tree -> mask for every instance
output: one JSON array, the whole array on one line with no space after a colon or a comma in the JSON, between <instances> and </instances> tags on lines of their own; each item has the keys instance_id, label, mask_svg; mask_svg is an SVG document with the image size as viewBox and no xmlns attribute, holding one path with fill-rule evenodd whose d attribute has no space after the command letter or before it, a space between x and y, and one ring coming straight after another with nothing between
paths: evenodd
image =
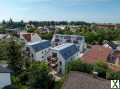
<instances>
[{"instance_id":1,"label":"tree","mask_svg":"<svg viewBox=\"0 0 120 89\"><path fill-rule=\"evenodd\" d=\"M33 62L33 63L30 68L29 71L29 82L31 89L48 89L50 81L51 81L51 76L49 75L49 71L48 64L47 64L44 62Z\"/></svg>"},{"instance_id":2,"label":"tree","mask_svg":"<svg viewBox=\"0 0 120 89\"><path fill-rule=\"evenodd\" d=\"M25 60L26 62L25 58L25 54L23 49L24 45L21 40L18 39L14 37L11 37L8 42L7 53L8 51L8 56L9 60L8 58L8 64L11 69L16 73L18 73L22 72L25 68Z\"/></svg>"},{"instance_id":3,"label":"tree","mask_svg":"<svg viewBox=\"0 0 120 89\"><path fill-rule=\"evenodd\" d=\"M4 40L0 40L0 60L6 60L6 62L8 58L7 53L7 47L6 49L7 45L6 42Z\"/></svg>"},{"instance_id":4,"label":"tree","mask_svg":"<svg viewBox=\"0 0 120 89\"><path fill-rule=\"evenodd\" d=\"M104 78L106 78L106 74L109 69L107 64L101 61L97 61L94 66L94 71L98 72L98 76Z\"/></svg>"}]
</instances>

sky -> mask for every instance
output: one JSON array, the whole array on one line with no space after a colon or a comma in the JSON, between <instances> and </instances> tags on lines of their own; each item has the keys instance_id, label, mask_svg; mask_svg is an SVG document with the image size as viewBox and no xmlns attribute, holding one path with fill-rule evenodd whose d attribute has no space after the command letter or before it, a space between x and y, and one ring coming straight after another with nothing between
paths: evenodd
<instances>
[{"instance_id":1,"label":"sky","mask_svg":"<svg viewBox=\"0 0 120 89\"><path fill-rule=\"evenodd\" d=\"M33 20L42 21L54 20L55 21L85 21L90 22L107 23L120 23L120 0L0 0L0 21L4 20L2 19L8 20L11 18L16 21L22 20L27 21Z\"/></svg>"}]
</instances>

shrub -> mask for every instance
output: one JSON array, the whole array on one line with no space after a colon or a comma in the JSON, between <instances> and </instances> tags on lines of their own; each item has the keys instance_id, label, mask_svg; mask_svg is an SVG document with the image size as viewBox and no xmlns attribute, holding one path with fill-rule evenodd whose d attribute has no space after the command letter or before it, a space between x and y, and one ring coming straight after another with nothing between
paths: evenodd
<instances>
[{"instance_id":1,"label":"shrub","mask_svg":"<svg viewBox=\"0 0 120 89\"><path fill-rule=\"evenodd\" d=\"M107 79L112 80L120 80L120 72L116 72L108 71L106 77Z\"/></svg>"},{"instance_id":2,"label":"shrub","mask_svg":"<svg viewBox=\"0 0 120 89\"><path fill-rule=\"evenodd\" d=\"M108 71L108 67L106 63L99 61L97 61L94 66L94 71L98 72L98 76L104 78L106 78L106 72Z\"/></svg>"},{"instance_id":3,"label":"shrub","mask_svg":"<svg viewBox=\"0 0 120 89\"><path fill-rule=\"evenodd\" d=\"M98 76L104 78L106 78L106 69L99 67L95 67L95 71L98 72Z\"/></svg>"},{"instance_id":4,"label":"shrub","mask_svg":"<svg viewBox=\"0 0 120 89\"><path fill-rule=\"evenodd\" d=\"M69 71L77 71L89 73L93 70L93 65L84 63L79 60L75 60L73 61L72 61L68 64L67 69Z\"/></svg>"},{"instance_id":5,"label":"shrub","mask_svg":"<svg viewBox=\"0 0 120 89\"><path fill-rule=\"evenodd\" d=\"M54 84L53 89L61 89L62 86L64 82L63 80L59 80L61 81L54 82Z\"/></svg>"}]
</instances>

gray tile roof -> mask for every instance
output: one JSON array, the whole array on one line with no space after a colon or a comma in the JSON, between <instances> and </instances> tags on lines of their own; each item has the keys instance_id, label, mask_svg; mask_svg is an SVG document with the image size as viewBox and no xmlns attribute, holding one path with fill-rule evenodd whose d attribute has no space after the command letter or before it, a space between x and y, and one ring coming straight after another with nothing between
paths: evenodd
<instances>
[{"instance_id":1,"label":"gray tile roof","mask_svg":"<svg viewBox=\"0 0 120 89\"><path fill-rule=\"evenodd\" d=\"M111 81L99 78L95 78L91 75L85 73L77 72L71 72L68 77L68 78L64 83L63 87L60 89L111 89L111 84L110 86Z\"/></svg>"}]
</instances>

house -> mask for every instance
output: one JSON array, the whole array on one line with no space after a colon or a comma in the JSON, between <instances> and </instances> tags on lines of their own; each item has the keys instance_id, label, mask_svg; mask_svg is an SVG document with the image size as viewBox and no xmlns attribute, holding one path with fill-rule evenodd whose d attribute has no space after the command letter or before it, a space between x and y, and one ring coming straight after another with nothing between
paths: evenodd
<instances>
[{"instance_id":1,"label":"house","mask_svg":"<svg viewBox=\"0 0 120 89\"><path fill-rule=\"evenodd\" d=\"M7 34L0 34L0 40L6 38Z\"/></svg>"},{"instance_id":2,"label":"house","mask_svg":"<svg viewBox=\"0 0 120 89\"><path fill-rule=\"evenodd\" d=\"M114 24L96 24L96 28L99 29L115 29L116 27L116 25Z\"/></svg>"},{"instance_id":3,"label":"house","mask_svg":"<svg viewBox=\"0 0 120 89\"><path fill-rule=\"evenodd\" d=\"M66 43L73 43L77 46L79 47L79 51L80 53L84 52L84 51L86 48L85 37L84 36L74 35L66 35L58 34L54 34L54 35L52 39L51 43L53 47Z\"/></svg>"},{"instance_id":4,"label":"house","mask_svg":"<svg viewBox=\"0 0 120 89\"><path fill-rule=\"evenodd\" d=\"M4 67L0 66L0 89L6 86L11 84L11 71L8 69Z\"/></svg>"},{"instance_id":5,"label":"house","mask_svg":"<svg viewBox=\"0 0 120 89\"><path fill-rule=\"evenodd\" d=\"M67 25L56 25L56 27L55 25L56 29L64 30L66 26Z\"/></svg>"},{"instance_id":6,"label":"house","mask_svg":"<svg viewBox=\"0 0 120 89\"><path fill-rule=\"evenodd\" d=\"M63 85L61 89L111 89L111 85L110 82L111 84L110 80L108 80L102 79L98 77L96 78L89 74L78 72L71 72L68 76Z\"/></svg>"},{"instance_id":7,"label":"house","mask_svg":"<svg viewBox=\"0 0 120 89\"><path fill-rule=\"evenodd\" d=\"M0 40L10 38L12 36L9 34L0 34Z\"/></svg>"},{"instance_id":8,"label":"house","mask_svg":"<svg viewBox=\"0 0 120 89\"><path fill-rule=\"evenodd\" d=\"M120 50L116 50L114 51L109 55L108 62L113 64L120 65Z\"/></svg>"},{"instance_id":9,"label":"house","mask_svg":"<svg viewBox=\"0 0 120 89\"><path fill-rule=\"evenodd\" d=\"M65 71L65 67L66 63L70 62L72 60L79 58L79 48L75 45L72 43L66 43L55 47L51 47L50 49L49 58L48 56L48 61L50 68L58 72L59 73L63 74Z\"/></svg>"},{"instance_id":10,"label":"house","mask_svg":"<svg viewBox=\"0 0 120 89\"><path fill-rule=\"evenodd\" d=\"M24 43L30 42L34 42L42 40L41 39L41 37L36 33L29 33L25 32L22 32L18 33L19 37L23 40L26 42Z\"/></svg>"},{"instance_id":11,"label":"house","mask_svg":"<svg viewBox=\"0 0 120 89\"><path fill-rule=\"evenodd\" d=\"M114 72L120 71L120 51L119 50L115 50L109 47L107 47L104 45L95 45L90 48L92 49L90 49L85 53L84 54L81 58L82 61L89 64L93 64L97 62L97 61L101 61L107 63L108 67L114 71L116 71ZM116 46L111 45L114 47Z\"/></svg>"},{"instance_id":12,"label":"house","mask_svg":"<svg viewBox=\"0 0 120 89\"><path fill-rule=\"evenodd\" d=\"M40 32L41 33L47 33L54 32L56 30L54 26L45 26L43 27L38 27L38 29Z\"/></svg>"},{"instance_id":13,"label":"house","mask_svg":"<svg viewBox=\"0 0 120 89\"><path fill-rule=\"evenodd\" d=\"M41 33L49 33L49 28L45 27L40 27L42 28L38 27L38 29L40 32Z\"/></svg>"},{"instance_id":14,"label":"house","mask_svg":"<svg viewBox=\"0 0 120 89\"><path fill-rule=\"evenodd\" d=\"M107 47L105 47L101 45L94 45L90 48L92 49L90 49L85 53L84 54L81 58L81 60L87 63L92 64L96 63L96 61L100 61L107 62L107 59L109 55L112 51L112 49Z\"/></svg>"},{"instance_id":15,"label":"house","mask_svg":"<svg viewBox=\"0 0 120 89\"><path fill-rule=\"evenodd\" d=\"M47 60L47 57L49 49L51 45L49 41L45 40L39 40L41 41L32 42L28 42L26 45L26 49L28 56L32 57L32 59L34 59L36 61L40 61Z\"/></svg>"}]
</instances>

